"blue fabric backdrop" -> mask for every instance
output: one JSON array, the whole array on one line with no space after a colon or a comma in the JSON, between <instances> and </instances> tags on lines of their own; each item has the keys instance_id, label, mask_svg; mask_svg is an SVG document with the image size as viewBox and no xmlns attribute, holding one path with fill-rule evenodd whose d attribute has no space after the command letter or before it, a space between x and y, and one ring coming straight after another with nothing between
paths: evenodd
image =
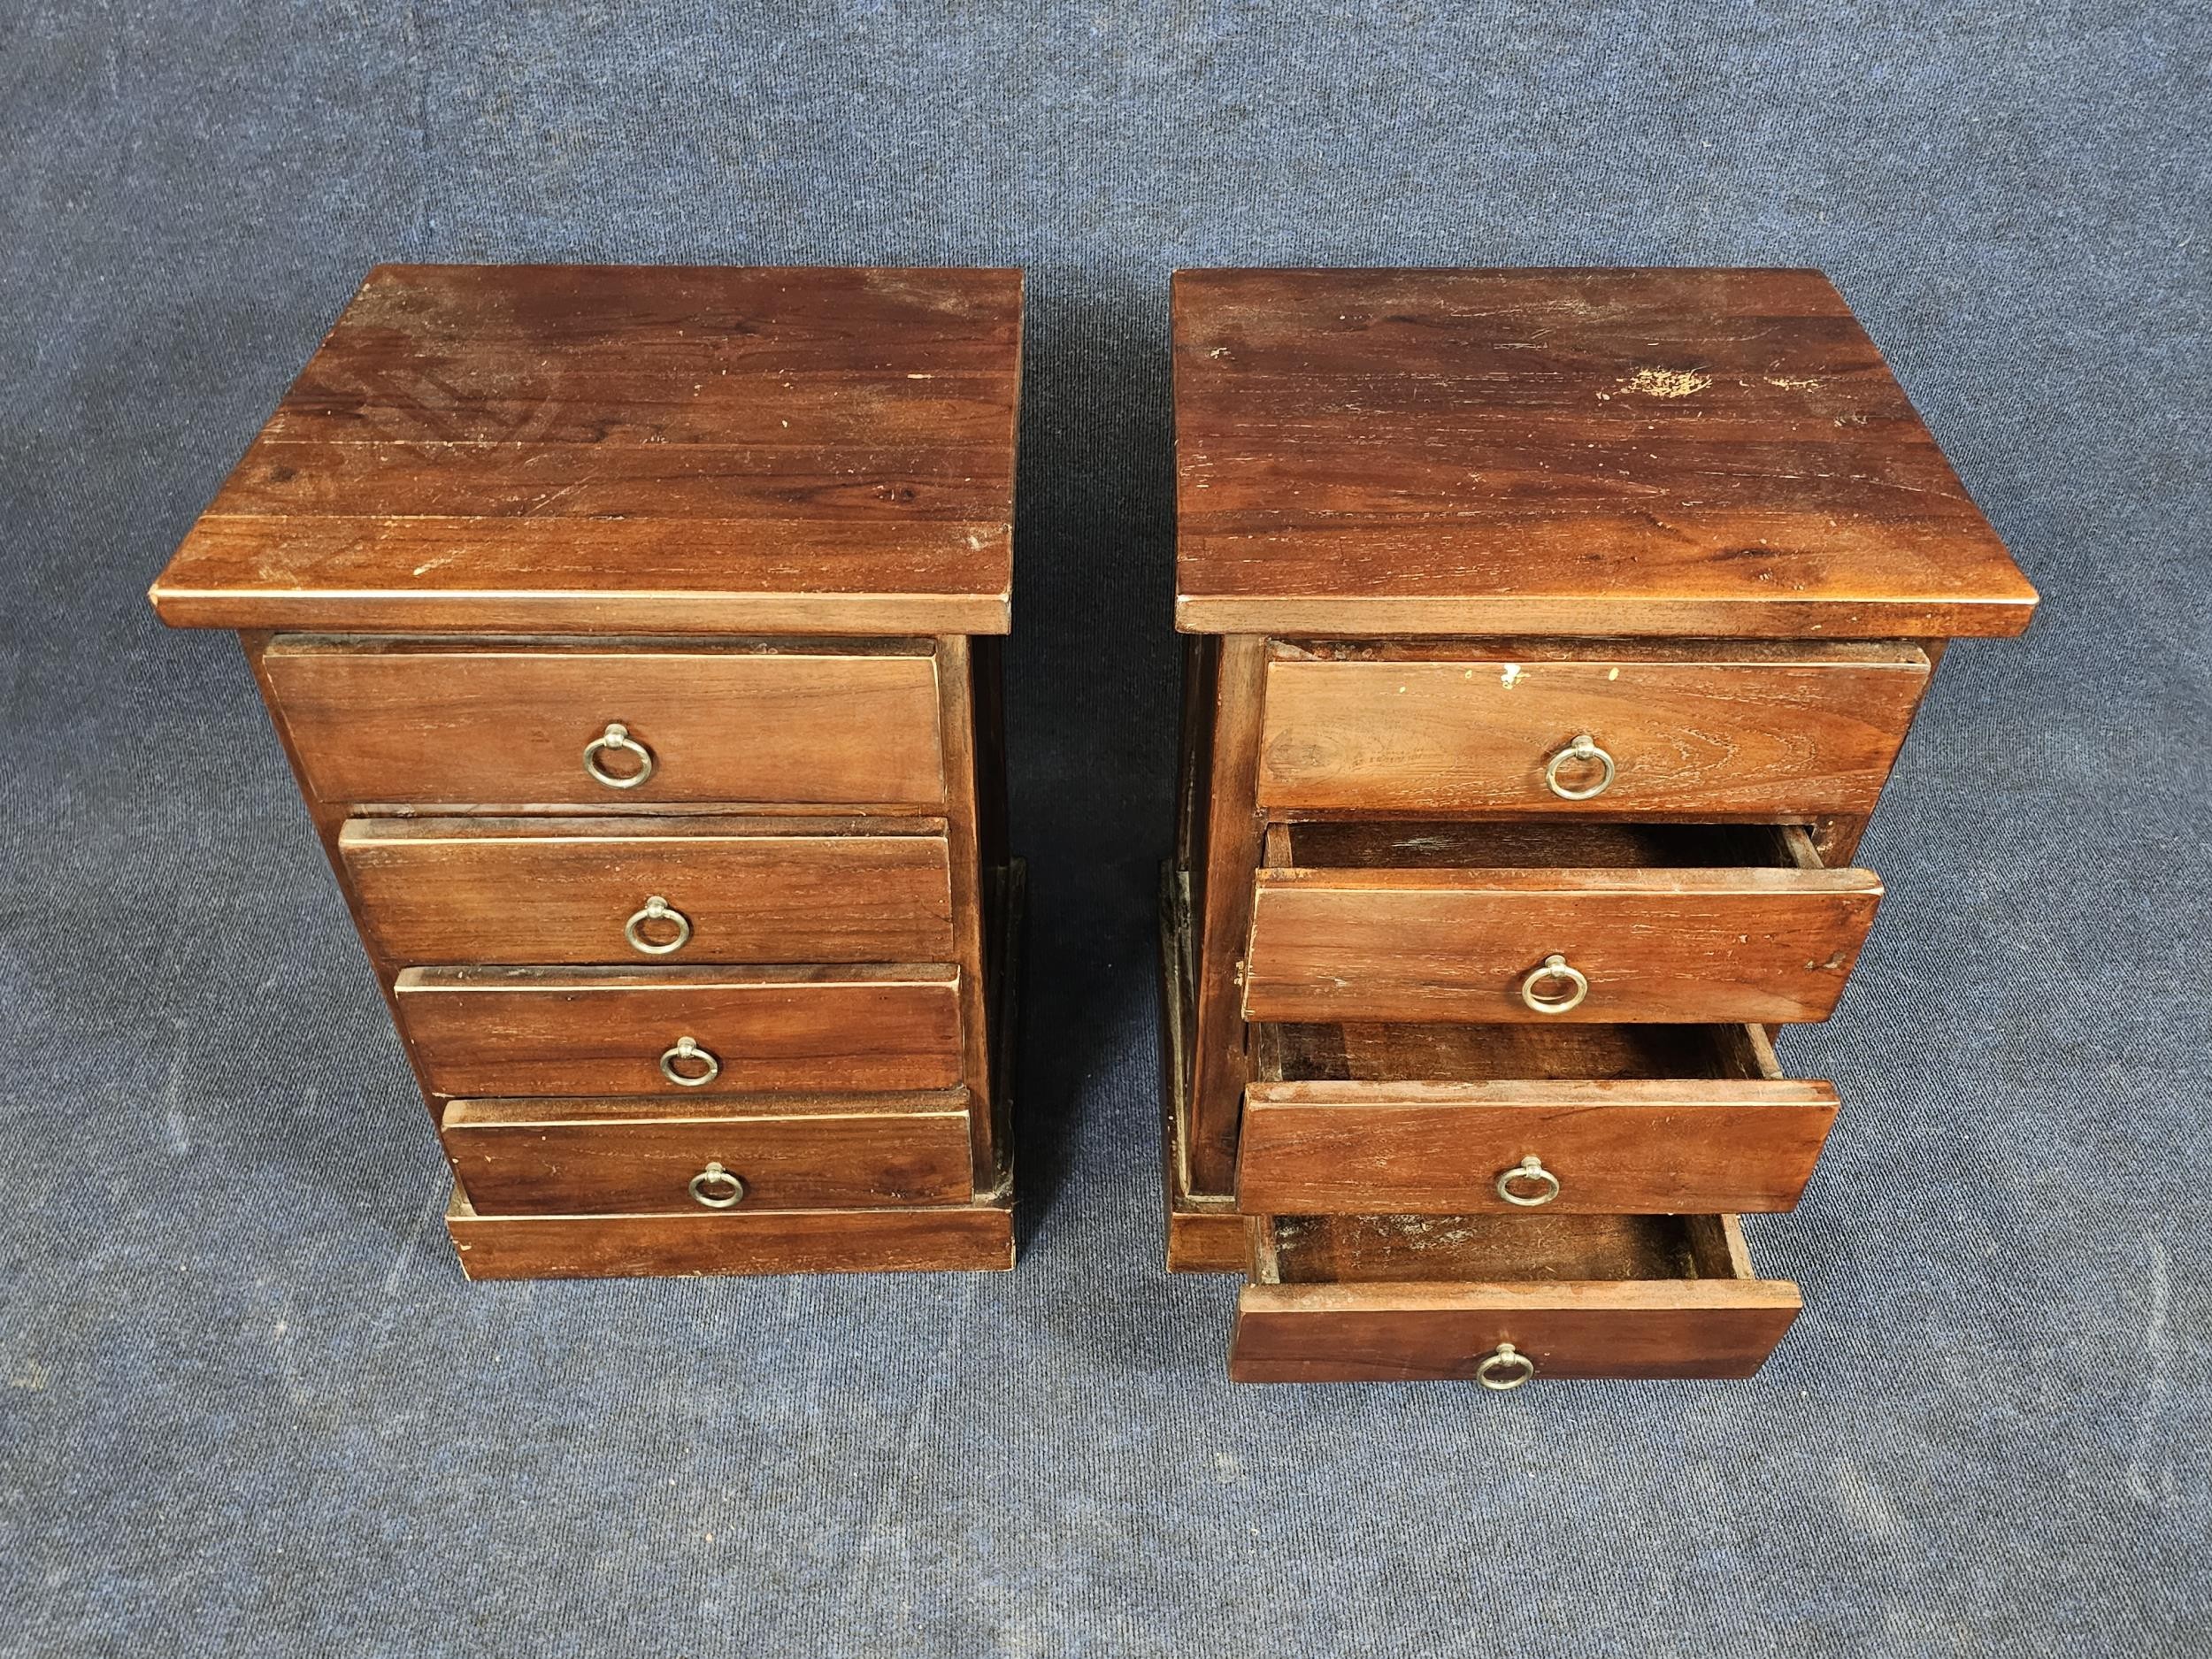
<instances>
[{"instance_id":1,"label":"blue fabric backdrop","mask_svg":"<svg viewBox=\"0 0 2212 1659\"><path fill-rule=\"evenodd\" d=\"M0 10L0 422L6 797L0 885L0 1651L15 1654L1175 1655L2203 1653L2208 1625L2207 924L2208 81L2203 6L2004 0L1973 5L1071 3L1065 4L14 4ZM1864 852L1892 893L1838 1019L1789 1038L1785 1059L1843 1087L1847 1110L1801 1210L1749 1226L1763 1267L1803 1281L1810 1310L1760 1379L1721 1385L1232 1390L1221 1365L1232 1281L1166 1279L1157 1265L1150 884L1168 833L1175 715L1165 281L1177 265L1811 263L1836 277L2047 601L2025 641L1962 646L1946 664ZM242 664L227 638L164 634L141 593L369 264L389 258L1022 264L1033 304L1010 701L1015 823L1033 866L1020 1269L1009 1277L468 1286L441 1231L445 1171Z\"/></svg>"}]
</instances>

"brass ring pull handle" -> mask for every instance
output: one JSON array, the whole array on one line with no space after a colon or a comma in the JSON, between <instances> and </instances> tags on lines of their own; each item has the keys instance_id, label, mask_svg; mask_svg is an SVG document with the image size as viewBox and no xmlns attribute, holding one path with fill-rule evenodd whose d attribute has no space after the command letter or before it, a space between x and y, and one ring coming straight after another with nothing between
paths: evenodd
<instances>
[{"instance_id":1,"label":"brass ring pull handle","mask_svg":"<svg viewBox=\"0 0 2212 1659\"><path fill-rule=\"evenodd\" d=\"M1558 1196L1561 1191L1561 1183L1555 1175L1542 1165L1539 1156L1532 1155L1523 1158L1519 1164L1501 1173L1494 1185L1498 1195L1508 1203L1519 1207L1532 1208L1547 1204ZM1525 1190L1516 1192L1516 1185L1521 1186ZM1532 1193L1525 1189L1531 1187L1536 1189Z\"/></svg>"},{"instance_id":2,"label":"brass ring pull handle","mask_svg":"<svg viewBox=\"0 0 2212 1659\"><path fill-rule=\"evenodd\" d=\"M745 1196L746 1187L742 1180L717 1162L710 1162L703 1170L691 1179L687 1187L691 1197L702 1206L714 1210L726 1210L737 1204Z\"/></svg>"},{"instance_id":3,"label":"brass ring pull handle","mask_svg":"<svg viewBox=\"0 0 2212 1659\"><path fill-rule=\"evenodd\" d=\"M1600 795L1613 783L1617 769L1612 757L1596 743L1589 733L1576 734L1568 746L1552 756L1544 771L1545 784L1554 795L1566 801L1586 801ZM1579 789L1562 785L1559 776L1562 767L1571 761L1580 763L1596 762L1601 770L1596 780Z\"/></svg>"},{"instance_id":4,"label":"brass ring pull handle","mask_svg":"<svg viewBox=\"0 0 2212 1659\"><path fill-rule=\"evenodd\" d=\"M660 1071L669 1081L685 1087L700 1087L714 1080L720 1071L720 1064L714 1055L687 1034L662 1054L659 1060ZM694 1071L683 1071L677 1069L680 1064L700 1065L704 1069Z\"/></svg>"},{"instance_id":5,"label":"brass ring pull handle","mask_svg":"<svg viewBox=\"0 0 2212 1659\"><path fill-rule=\"evenodd\" d=\"M588 742L582 750L584 769L594 780L607 787L626 790L641 787L654 773L657 760L650 749L630 735L627 727L620 722L609 723L603 734ZM634 772L619 774L607 771L601 763L602 754L619 750L634 757L638 768Z\"/></svg>"},{"instance_id":6,"label":"brass ring pull handle","mask_svg":"<svg viewBox=\"0 0 2212 1659\"><path fill-rule=\"evenodd\" d=\"M1479 1363L1475 1371L1475 1379L1486 1388L1502 1392L1517 1388L1535 1375L1535 1363L1509 1342L1503 1342Z\"/></svg>"},{"instance_id":7,"label":"brass ring pull handle","mask_svg":"<svg viewBox=\"0 0 2212 1659\"><path fill-rule=\"evenodd\" d=\"M1560 1014L1573 1010L1583 1002L1589 989L1589 981L1582 972L1568 964L1563 956L1554 952L1521 980L1520 995L1526 1007L1542 1014ZM1554 981L1565 987L1563 991L1544 992L1538 988Z\"/></svg>"},{"instance_id":8,"label":"brass ring pull handle","mask_svg":"<svg viewBox=\"0 0 2212 1659\"><path fill-rule=\"evenodd\" d=\"M649 896L643 907L628 918L624 926L625 937L635 950L651 956L665 956L680 949L692 937L692 925L684 914L670 906L663 896ZM664 922L672 925L675 930L672 937L658 941L648 938L643 931L644 925L652 922Z\"/></svg>"}]
</instances>

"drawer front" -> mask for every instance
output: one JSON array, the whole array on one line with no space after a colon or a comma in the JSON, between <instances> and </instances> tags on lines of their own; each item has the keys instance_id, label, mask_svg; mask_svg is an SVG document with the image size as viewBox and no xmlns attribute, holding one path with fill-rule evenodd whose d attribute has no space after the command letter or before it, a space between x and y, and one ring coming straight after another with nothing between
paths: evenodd
<instances>
[{"instance_id":1,"label":"drawer front","mask_svg":"<svg viewBox=\"0 0 2212 1659\"><path fill-rule=\"evenodd\" d=\"M1248 1224L1254 1280L1241 1291L1229 1361L1238 1381L1486 1380L1496 1386L1548 1378L1743 1377L1755 1372L1801 1307L1795 1284L1756 1279L1735 1217L1529 1215L1373 1216L1256 1218Z\"/></svg>"},{"instance_id":2,"label":"drawer front","mask_svg":"<svg viewBox=\"0 0 2212 1659\"><path fill-rule=\"evenodd\" d=\"M584 808L678 803L935 805L944 799L934 661L930 656L894 654L361 645L282 638L263 657L269 692L310 787L324 802L411 804L537 803Z\"/></svg>"},{"instance_id":3,"label":"drawer front","mask_svg":"<svg viewBox=\"0 0 2212 1659\"><path fill-rule=\"evenodd\" d=\"M1360 810L1578 811L1600 816L1673 815L1864 814L1875 805L1930 673L1924 653L1885 648L1826 662L1515 661L1494 658L1407 661L1271 661L1267 669L1257 790L1262 806ZM1583 734L1610 761L1561 757Z\"/></svg>"},{"instance_id":4,"label":"drawer front","mask_svg":"<svg viewBox=\"0 0 2212 1659\"><path fill-rule=\"evenodd\" d=\"M1506 1212L1682 1214L1785 1210L1795 1206L1839 1110L1831 1084L1790 1080L1687 1079L1398 1084L1303 1082L1256 1084L1247 1092L1237 1166L1239 1209L1254 1214L1455 1214Z\"/></svg>"},{"instance_id":5,"label":"drawer front","mask_svg":"<svg viewBox=\"0 0 2212 1659\"><path fill-rule=\"evenodd\" d=\"M1502 1344L1509 1343L1534 1366L1532 1379L1741 1378L1755 1374L1802 1306L1797 1286L1786 1281L1718 1280L1465 1284L1251 1285L1240 1291L1230 1355L1231 1377L1243 1382L1470 1380ZM1492 1369L1502 1380L1518 1368Z\"/></svg>"},{"instance_id":6,"label":"drawer front","mask_svg":"<svg viewBox=\"0 0 2212 1659\"><path fill-rule=\"evenodd\" d=\"M941 1096L850 1100L842 1110L764 1110L718 1115L659 1107L651 1102L455 1101L446 1107L440 1129L447 1153L474 1210L481 1214L691 1213L967 1203L972 1195L970 1137L964 1090Z\"/></svg>"},{"instance_id":7,"label":"drawer front","mask_svg":"<svg viewBox=\"0 0 2212 1659\"><path fill-rule=\"evenodd\" d=\"M409 969L397 975L394 989L399 1019L434 1094L452 1097L639 1096L679 1099L749 1093L934 1090L959 1085L962 1061L957 971L949 967L761 969L725 974L710 970ZM666 1069L707 1080L689 1086L672 1080Z\"/></svg>"},{"instance_id":8,"label":"drawer front","mask_svg":"<svg viewBox=\"0 0 2212 1659\"><path fill-rule=\"evenodd\" d=\"M1870 926L1882 890L1878 878L1862 870L1509 870L1465 871L1280 869L1259 872L1243 999L1247 1019L1271 1021L1517 1021L1786 1023L1825 1019L1832 1010ZM1554 955L1587 986L1573 1006L1548 1012L1576 995L1572 976L1544 970Z\"/></svg>"},{"instance_id":9,"label":"drawer front","mask_svg":"<svg viewBox=\"0 0 2212 1659\"><path fill-rule=\"evenodd\" d=\"M955 954L948 843L942 833L870 834L855 820L664 819L352 819L341 833L340 852L360 902L362 925L387 961L416 965L462 964L567 964L652 960L673 963L890 963L949 961Z\"/></svg>"}]
</instances>

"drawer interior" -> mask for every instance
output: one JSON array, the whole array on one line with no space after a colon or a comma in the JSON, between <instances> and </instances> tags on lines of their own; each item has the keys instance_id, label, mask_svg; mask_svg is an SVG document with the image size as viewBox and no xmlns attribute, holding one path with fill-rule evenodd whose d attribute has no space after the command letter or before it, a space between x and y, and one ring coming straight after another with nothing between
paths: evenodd
<instances>
[{"instance_id":1,"label":"drawer interior","mask_svg":"<svg viewBox=\"0 0 2212 1659\"><path fill-rule=\"evenodd\" d=\"M1823 867L1807 832L1797 826L1591 821L1578 818L1540 822L1380 820L1308 820L1277 823L1268 832L1268 863L1277 868L1437 870L1594 868L1634 869L1757 868L1815 871Z\"/></svg>"},{"instance_id":2,"label":"drawer interior","mask_svg":"<svg viewBox=\"0 0 2212 1659\"><path fill-rule=\"evenodd\" d=\"M1264 1082L1477 1082L1514 1080L1730 1079L1771 1079L1784 1075L1763 1029L1755 1025L1637 1024L1558 1025L1378 1024L1267 1024L1254 1027L1255 1075Z\"/></svg>"},{"instance_id":3,"label":"drawer interior","mask_svg":"<svg viewBox=\"0 0 2212 1659\"><path fill-rule=\"evenodd\" d=\"M1253 1280L1259 1284L1460 1283L1743 1279L1753 1276L1729 1217L1650 1215L1514 1215L1448 1216L1347 1215L1260 1217L1251 1222Z\"/></svg>"}]
</instances>

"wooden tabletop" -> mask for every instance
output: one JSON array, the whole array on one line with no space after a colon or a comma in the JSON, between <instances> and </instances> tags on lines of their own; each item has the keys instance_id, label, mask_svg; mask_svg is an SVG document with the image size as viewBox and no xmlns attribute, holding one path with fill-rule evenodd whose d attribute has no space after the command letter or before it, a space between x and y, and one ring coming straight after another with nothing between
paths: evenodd
<instances>
[{"instance_id":1,"label":"wooden tabletop","mask_svg":"<svg viewBox=\"0 0 2212 1659\"><path fill-rule=\"evenodd\" d=\"M1174 349L1179 527L1178 626L1187 632L1355 635L1400 634L1885 637L2018 634L2036 596L1943 457L1879 354L1828 280L1813 270L1659 270L1194 271L1174 279Z\"/></svg>"},{"instance_id":2,"label":"wooden tabletop","mask_svg":"<svg viewBox=\"0 0 2212 1659\"><path fill-rule=\"evenodd\" d=\"M1021 273L1010 270L385 265L373 271L151 591L162 618L180 626L405 631L902 634L1000 633L1009 628L1013 477L1020 350Z\"/></svg>"}]
</instances>

